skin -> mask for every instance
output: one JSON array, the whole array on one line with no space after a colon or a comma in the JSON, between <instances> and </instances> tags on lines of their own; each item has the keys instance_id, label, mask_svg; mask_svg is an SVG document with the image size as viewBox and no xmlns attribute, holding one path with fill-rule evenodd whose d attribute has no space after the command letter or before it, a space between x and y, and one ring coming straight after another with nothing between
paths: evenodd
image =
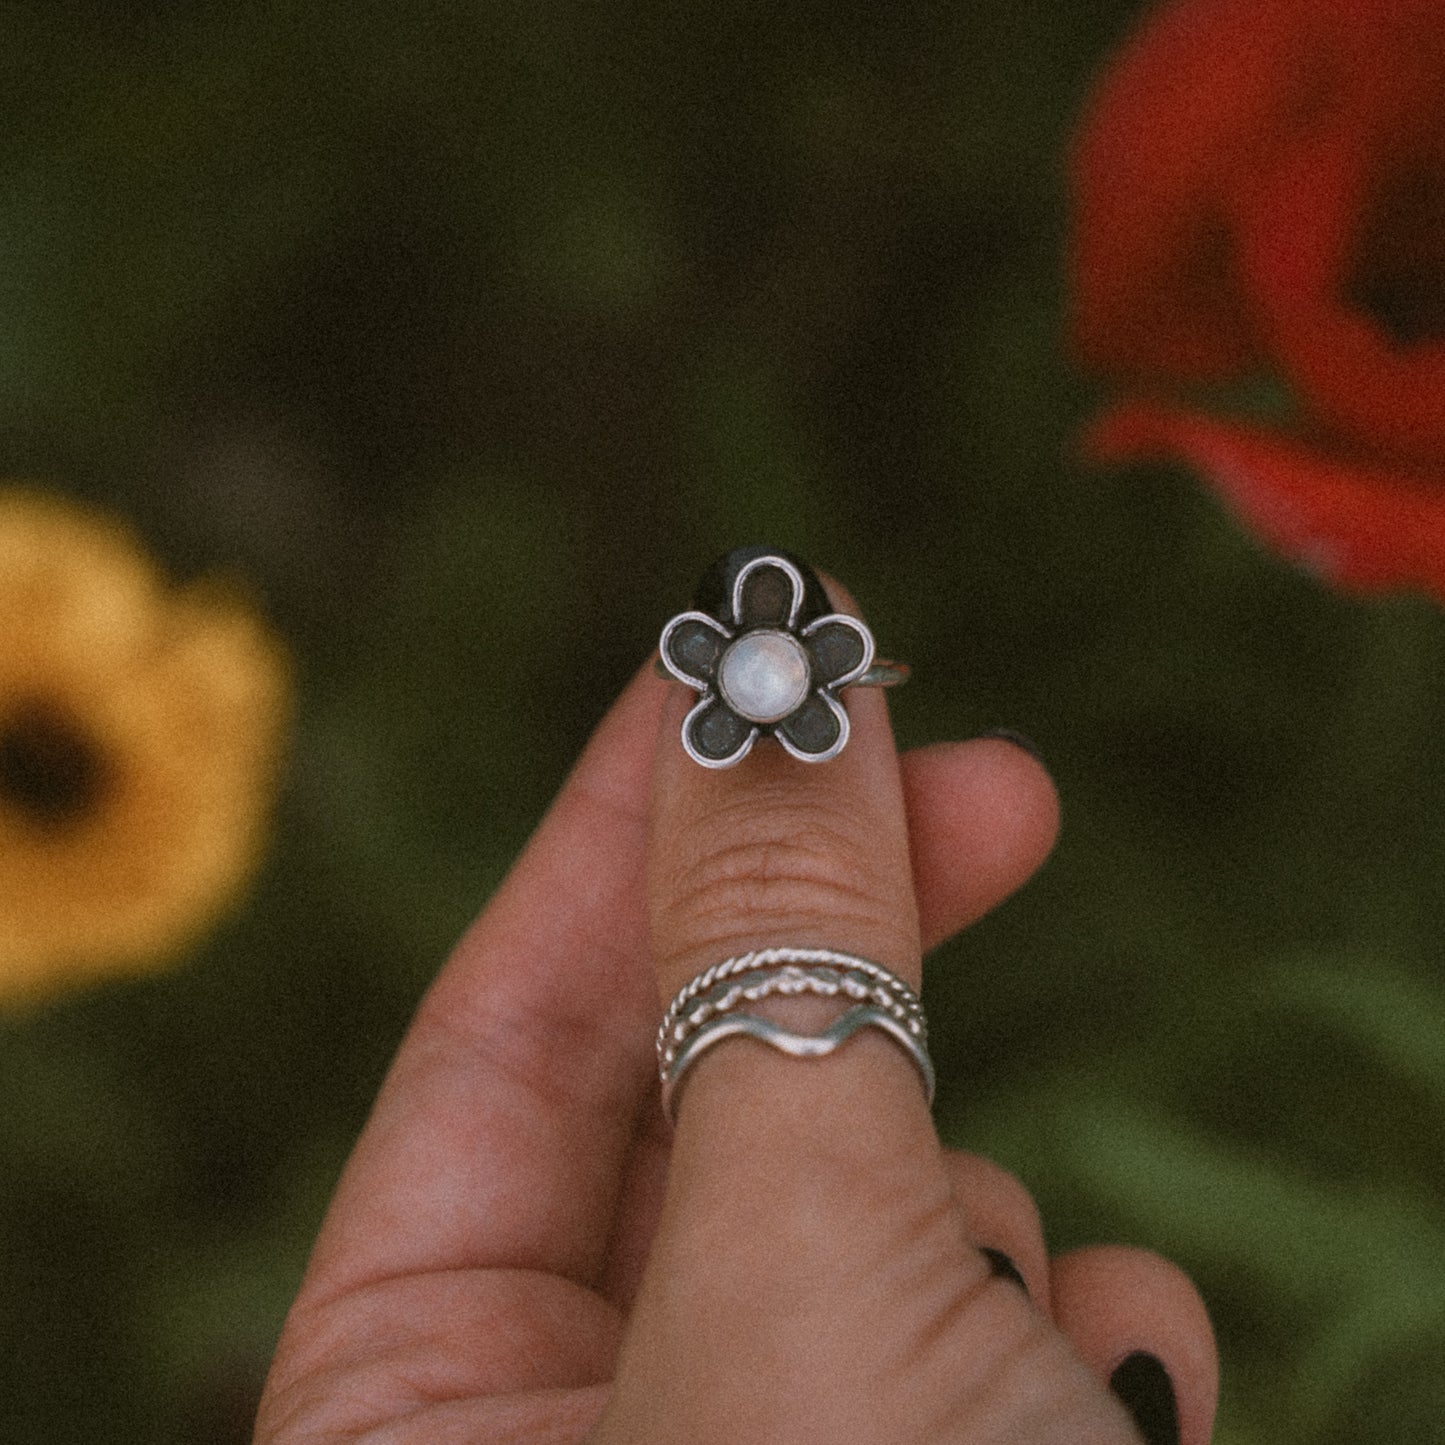
<instances>
[{"instance_id":1,"label":"skin","mask_svg":"<svg viewBox=\"0 0 1445 1445\"><path fill-rule=\"evenodd\" d=\"M257 1422L256 1445L525 1442L877 1445L1138 1445L1132 1425L1103 1383L1118 1362L1140 1348L1164 1361L1178 1398L1183 1445L1206 1445L1215 1408L1216 1362L1208 1320L1192 1285L1169 1263L1140 1251L1100 1247L1049 1261L1037 1213L1025 1187L991 1162L939 1146L913 1065L895 1044L869 1030L823 1061L796 1062L747 1039L722 1044L697 1063L680 1094L675 1134L659 1111L652 1038L663 1003L694 974L722 957L769 944L834 947L879 960L918 986L922 953L996 905L1029 878L1052 846L1059 816L1051 782L1031 756L1001 739L935 746L898 759L879 691L850 691L851 742L834 762L809 767L764 744L737 768L710 773L684 757L677 731L693 695L643 671L609 713L525 853L424 999L340 1184L280 1342ZM1024 1274L1029 1292L991 1274L978 1245L1004 1250Z\"/></svg>"}]
</instances>

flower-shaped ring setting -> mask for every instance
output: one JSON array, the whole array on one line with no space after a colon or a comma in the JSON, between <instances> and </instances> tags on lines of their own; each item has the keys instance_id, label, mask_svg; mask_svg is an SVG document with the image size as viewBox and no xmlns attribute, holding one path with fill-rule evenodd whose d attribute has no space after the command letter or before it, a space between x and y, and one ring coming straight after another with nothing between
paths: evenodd
<instances>
[{"instance_id":1,"label":"flower-shaped ring setting","mask_svg":"<svg viewBox=\"0 0 1445 1445\"><path fill-rule=\"evenodd\" d=\"M874 638L862 621L839 612L806 617L808 599L822 590L791 558L764 552L735 569L721 617L700 608L682 612L665 624L659 643L661 668L702 695L684 719L680 738L691 759L708 768L728 768L742 761L760 736L771 735L793 756L807 762L824 762L840 754L849 737L849 719L837 692L852 683L901 681L907 670L889 663L873 676Z\"/></svg>"}]
</instances>

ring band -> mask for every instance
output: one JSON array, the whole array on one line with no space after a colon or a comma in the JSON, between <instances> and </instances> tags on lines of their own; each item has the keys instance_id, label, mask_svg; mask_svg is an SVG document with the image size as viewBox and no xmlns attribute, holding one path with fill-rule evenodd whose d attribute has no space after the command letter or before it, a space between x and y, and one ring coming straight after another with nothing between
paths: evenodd
<instances>
[{"instance_id":1,"label":"ring band","mask_svg":"<svg viewBox=\"0 0 1445 1445\"><path fill-rule=\"evenodd\" d=\"M707 1050L729 1037L751 1037L796 1058L819 1058L829 1055L866 1027L877 1027L901 1046L918 1068L928 1102L932 1102L936 1078L927 1048L927 1022L917 995L898 975L866 959L828 949L772 948L732 957L703 971L680 990L664 1015L658 1031L657 1046L663 1109L674 1120L677 1092L686 1073ZM845 1000L850 1006L821 1033L807 1034L792 1031L763 1016L743 1011L743 1006L775 995L794 996L806 993Z\"/></svg>"},{"instance_id":2,"label":"ring band","mask_svg":"<svg viewBox=\"0 0 1445 1445\"><path fill-rule=\"evenodd\" d=\"M840 754L849 736L849 717L838 696L847 686L894 686L908 679L907 665L874 659L874 636L861 620L832 610L819 577L802 561L776 549L742 548L724 556L704 578L692 608L669 619L660 636L657 669L703 695L682 722L681 739L688 756L706 768L726 768L740 763L760 737L774 737L795 759L824 762Z\"/></svg>"}]
</instances>

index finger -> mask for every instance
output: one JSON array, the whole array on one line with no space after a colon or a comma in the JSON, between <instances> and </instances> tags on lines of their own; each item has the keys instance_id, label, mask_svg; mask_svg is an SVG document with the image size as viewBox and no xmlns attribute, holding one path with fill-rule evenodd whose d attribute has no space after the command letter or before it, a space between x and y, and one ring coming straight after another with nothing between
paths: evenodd
<instances>
[{"instance_id":1,"label":"index finger","mask_svg":"<svg viewBox=\"0 0 1445 1445\"><path fill-rule=\"evenodd\" d=\"M303 1297L333 1296L377 1279L451 1268L534 1268L589 1283L601 1270L637 1110L653 1088L651 1036L657 1012L648 967L642 878L653 741L666 686L647 669L635 677L600 727L519 862L429 991L405 1039L338 1188L309 1269Z\"/></svg>"}]
</instances>

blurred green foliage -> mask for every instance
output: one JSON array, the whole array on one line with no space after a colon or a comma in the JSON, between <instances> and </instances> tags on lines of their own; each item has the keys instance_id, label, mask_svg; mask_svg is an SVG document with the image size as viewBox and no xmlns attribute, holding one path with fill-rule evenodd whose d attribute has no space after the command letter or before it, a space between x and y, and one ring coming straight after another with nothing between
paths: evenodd
<instances>
[{"instance_id":1,"label":"blurred green foliage","mask_svg":"<svg viewBox=\"0 0 1445 1445\"><path fill-rule=\"evenodd\" d=\"M16 0L0 52L0 474L31 476L128 512L180 574L233 562L256 581L301 661L303 712L274 857L250 904L182 971L0 1020L0 1440L25 1445L246 1440L259 1380L330 1189L420 990L521 845L593 724L713 555L742 540L776 540L848 579L887 648L917 667L894 712L905 744L1012 724L1041 743L1064 798L1064 841L1037 883L933 962L929 981L948 1137L1001 1158L1037 1192L1056 1248L1115 1237L1159 1248L1195 1273L1215 1313L1225 1367L1220 1441L1331 1444L1437 1439L1445 1326L1445 990L1436 947L1445 883L1445 623L1423 601L1342 599L1255 550L1187 478L1160 471L1083 475L1068 442L1093 400L1060 346L1064 149L1090 77L1131 20L1132 3L992 0L970 6L449 0L176 4Z\"/></svg>"}]
</instances>

